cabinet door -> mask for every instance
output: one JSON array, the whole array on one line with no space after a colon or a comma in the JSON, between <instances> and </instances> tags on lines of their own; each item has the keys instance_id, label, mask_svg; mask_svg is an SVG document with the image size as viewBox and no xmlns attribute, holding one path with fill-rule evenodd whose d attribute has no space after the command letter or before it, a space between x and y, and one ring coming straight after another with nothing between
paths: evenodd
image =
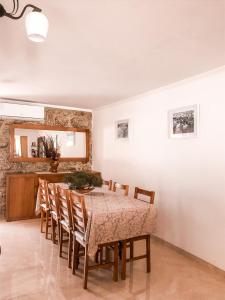
<instances>
[{"instance_id":1,"label":"cabinet door","mask_svg":"<svg viewBox=\"0 0 225 300\"><path fill-rule=\"evenodd\" d=\"M35 205L36 201L35 196L35 177L31 175L29 176L23 175L18 176L9 176L7 179L7 221L11 221L15 220L35 218Z\"/></svg>"}]
</instances>

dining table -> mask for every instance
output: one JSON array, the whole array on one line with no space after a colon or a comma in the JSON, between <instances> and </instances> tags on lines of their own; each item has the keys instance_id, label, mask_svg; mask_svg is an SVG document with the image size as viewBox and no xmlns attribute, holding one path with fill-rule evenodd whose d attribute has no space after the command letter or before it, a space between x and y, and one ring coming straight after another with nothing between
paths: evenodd
<instances>
[{"instance_id":1,"label":"dining table","mask_svg":"<svg viewBox=\"0 0 225 300\"><path fill-rule=\"evenodd\" d=\"M100 188L96 188L92 191L83 195L85 199L85 203L88 215L88 220L86 234L86 241L88 244L88 253L90 257L94 257L98 249L98 245L111 242L124 240L139 236L151 234L153 233L156 227L157 214L155 205L145 201L136 199L131 196L125 196L119 192L114 192L104 187ZM67 183L55 183L62 188L68 189L69 187ZM36 210L38 211L39 205L37 196L37 201Z\"/></svg>"},{"instance_id":2,"label":"dining table","mask_svg":"<svg viewBox=\"0 0 225 300\"><path fill-rule=\"evenodd\" d=\"M94 257L98 249L98 245L111 242L124 240L139 236L151 234L156 229L156 217L157 217L155 205L145 201L136 199L131 196L125 196L119 192L114 192L105 188L95 188L95 190L84 195L86 208L88 215L88 221L86 235L86 240L88 244L88 255ZM59 183L60 187L68 188L68 184Z\"/></svg>"}]
</instances>

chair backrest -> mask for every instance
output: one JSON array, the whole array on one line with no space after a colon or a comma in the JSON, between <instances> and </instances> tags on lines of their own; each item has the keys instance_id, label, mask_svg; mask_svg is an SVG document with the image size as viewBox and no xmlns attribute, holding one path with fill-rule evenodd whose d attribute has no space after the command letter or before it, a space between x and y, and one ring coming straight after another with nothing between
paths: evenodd
<instances>
[{"instance_id":1,"label":"chair backrest","mask_svg":"<svg viewBox=\"0 0 225 300\"><path fill-rule=\"evenodd\" d=\"M48 190L48 181L43 179L40 179L39 177L39 190L38 195L39 193L39 198L40 204L46 204L46 207L49 207L49 203Z\"/></svg>"},{"instance_id":2,"label":"chair backrest","mask_svg":"<svg viewBox=\"0 0 225 300\"><path fill-rule=\"evenodd\" d=\"M138 194L146 196L150 198L150 204L154 204L155 191L154 193L154 191L150 191L146 190L136 187L135 186L134 198L137 199L138 199L138 195L140 195Z\"/></svg>"},{"instance_id":3,"label":"chair backrest","mask_svg":"<svg viewBox=\"0 0 225 300\"><path fill-rule=\"evenodd\" d=\"M112 190L112 180L103 180L103 185L109 186L107 187L109 188L107 189Z\"/></svg>"},{"instance_id":4,"label":"chair backrest","mask_svg":"<svg viewBox=\"0 0 225 300\"><path fill-rule=\"evenodd\" d=\"M68 227L72 228L72 220L70 202L70 192L68 189L64 189L58 186L57 185L57 190L59 206L59 215L60 221L64 221Z\"/></svg>"},{"instance_id":5,"label":"chair backrest","mask_svg":"<svg viewBox=\"0 0 225 300\"><path fill-rule=\"evenodd\" d=\"M124 190L124 195L127 196L128 196L129 189L129 185L122 184L115 182L114 181L113 187L113 191L116 192L118 188L119 189Z\"/></svg>"},{"instance_id":6,"label":"chair backrest","mask_svg":"<svg viewBox=\"0 0 225 300\"><path fill-rule=\"evenodd\" d=\"M86 231L87 225L87 219L88 221L87 213L86 209L84 196L76 194L75 192L71 191L70 192L70 202L72 218L73 230L76 231L77 231L84 235Z\"/></svg>"},{"instance_id":7,"label":"chair backrest","mask_svg":"<svg viewBox=\"0 0 225 300\"><path fill-rule=\"evenodd\" d=\"M56 215L59 219L59 205L58 194L56 186L54 183L50 183L49 182L48 187L49 203L50 209L55 212Z\"/></svg>"}]
</instances>

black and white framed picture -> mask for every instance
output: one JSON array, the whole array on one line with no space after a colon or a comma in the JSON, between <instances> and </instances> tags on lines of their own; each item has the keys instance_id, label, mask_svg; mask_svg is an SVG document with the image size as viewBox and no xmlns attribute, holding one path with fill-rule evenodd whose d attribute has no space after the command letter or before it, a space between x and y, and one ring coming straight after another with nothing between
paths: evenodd
<instances>
[{"instance_id":1,"label":"black and white framed picture","mask_svg":"<svg viewBox=\"0 0 225 300\"><path fill-rule=\"evenodd\" d=\"M176 138L197 137L198 131L198 105L194 105L190 106L187 106L169 111L168 115L169 127L169 137Z\"/></svg>"},{"instance_id":2,"label":"black and white framed picture","mask_svg":"<svg viewBox=\"0 0 225 300\"><path fill-rule=\"evenodd\" d=\"M116 123L116 138L119 139L128 139L129 137L129 120L127 119L128 120L124 120L118 121Z\"/></svg>"}]
</instances>

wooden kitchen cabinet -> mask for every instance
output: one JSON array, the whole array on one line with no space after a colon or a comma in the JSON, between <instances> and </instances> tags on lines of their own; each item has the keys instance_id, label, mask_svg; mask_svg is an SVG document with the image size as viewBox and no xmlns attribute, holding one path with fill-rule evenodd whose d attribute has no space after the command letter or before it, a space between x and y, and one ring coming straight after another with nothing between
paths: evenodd
<instances>
[{"instance_id":1,"label":"wooden kitchen cabinet","mask_svg":"<svg viewBox=\"0 0 225 300\"><path fill-rule=\"evenodd\" d=\"M66 175L71 174L71 172L60 172L56 173L44 172L38 172L34 173L8 173L6 176L6 221L14 221L19 220L36 218L37 217L35 213L37 193L38 189L38 179L41 178L53 183L59 182L63 182ZM94 173L101 175L101 172L90 171Z\"/></svg>"}]
</instances>

